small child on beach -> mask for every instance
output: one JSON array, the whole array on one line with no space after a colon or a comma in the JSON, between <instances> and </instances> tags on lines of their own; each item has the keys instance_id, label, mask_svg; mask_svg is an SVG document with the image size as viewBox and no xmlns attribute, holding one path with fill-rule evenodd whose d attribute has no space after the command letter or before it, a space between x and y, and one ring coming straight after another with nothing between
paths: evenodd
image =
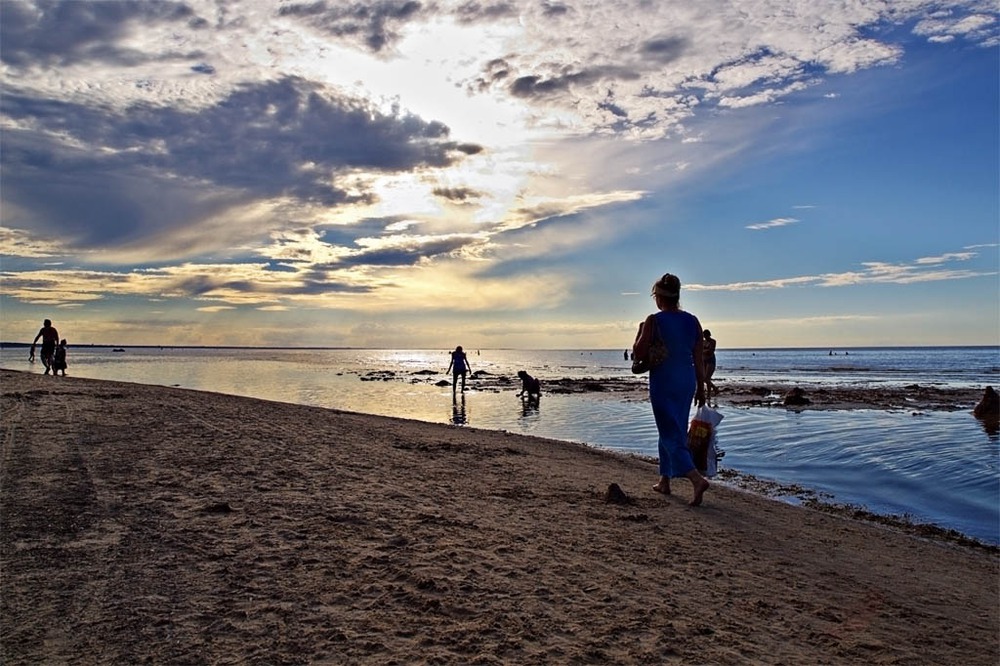
<instances>
[{"instance_id":1,"label":"small child on beach","mask_svg":"<svg viewBox=\"0 0 1000 666\"><path fill-rule=\"evenodd\" d=\"M63 377L66 373L67 363L66 359L67 345L67 340L63 339L55 350L52 365L53 375L57 375L61 369Z\"/></svg>"}]
</instances>

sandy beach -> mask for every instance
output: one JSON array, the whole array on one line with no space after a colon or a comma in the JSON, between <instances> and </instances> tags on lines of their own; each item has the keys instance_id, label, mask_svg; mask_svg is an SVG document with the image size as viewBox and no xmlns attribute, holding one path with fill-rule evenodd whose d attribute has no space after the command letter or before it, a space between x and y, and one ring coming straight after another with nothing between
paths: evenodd
<instances>
[{"instance_id":1,"label":"sandy beach","mask_svg":"<svg viewBox=\"0 0 1000 666\"><path fill-rule=\"evenodd\" d=\"M996 550L924 538L894 528L770 500L715 484L701 508L689 508L690 484L677 480L669 498L651 491L656 469L648 460L537 438L170 388L8 371L0 371L4 441L0 480L0 662L7 664L997 664L1000 659L1000 562ZM628 494L624 503L606 501L612 482Z\"/></svg>"}]
</instances>

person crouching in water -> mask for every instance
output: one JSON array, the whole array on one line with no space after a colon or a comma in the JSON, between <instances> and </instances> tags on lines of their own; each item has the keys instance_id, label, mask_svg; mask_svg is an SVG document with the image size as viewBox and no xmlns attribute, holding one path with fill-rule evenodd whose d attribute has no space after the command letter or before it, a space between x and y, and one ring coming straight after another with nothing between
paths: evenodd
<instances>
[{"instance_id":1,"label":"person crouching in water","mask_svg":"<svg viewBox=\"0 0 1000 666\"><path fill-rule=\"evenodd\" d=\"M520 370L517 374L523 384L521 390L517 395L523 399L526 397L529 401L533 401L537 402L540 398L540 381L530 375L524 370Z\"/></svg>"}]
</instances>

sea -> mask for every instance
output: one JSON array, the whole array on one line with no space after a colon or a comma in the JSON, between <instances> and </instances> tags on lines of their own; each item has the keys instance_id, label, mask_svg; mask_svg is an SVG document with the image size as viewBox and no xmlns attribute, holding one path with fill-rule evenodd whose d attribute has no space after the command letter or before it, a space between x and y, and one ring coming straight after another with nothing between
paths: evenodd
<instances>
[{"instance_id":1,"label":"sea","mask_svg":"<svg viewBox=\"0 0 1000 666\"><path fill-rule=\"evenodd\" d=\"M657 436L648 401L634 393L583 392L569 394L545 391L561 379L646 382L645 377L632 375L624 350L547 350L467 349L472 370L493 378L510 377L509 388L470 379L466 393L452 391L447 370L450 350L314 349L71 346L68 354L69 376L171 386L467 427L539 436L655 458ZM923 411L914 408L793 411L774 407L730 407L718 405L723 420L718 429L719 448L725 453L719 467L785 487L805 489L824 501L954 530L990 545L1000 545L1000 436L971 415L971 408L952 411ZM1000 346L819 349L719 349L715 379L722 388L727 382L863 388L919 386L980 389L1000 385ZM543 381L543 397L536 406L517 399L516 372L522 368ZM29 363L24 346L0 347L1 368L42 373L41 363ZM802 502L802 492L779 493L779 501Z\"/></svg>"}]
</instances>

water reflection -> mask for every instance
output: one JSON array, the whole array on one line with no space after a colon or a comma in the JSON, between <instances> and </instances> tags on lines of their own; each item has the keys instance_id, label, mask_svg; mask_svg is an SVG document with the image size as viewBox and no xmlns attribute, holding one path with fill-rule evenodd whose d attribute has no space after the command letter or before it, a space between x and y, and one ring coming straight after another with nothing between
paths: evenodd
<instances>
[{"instance_id":1,"label":"water reflection","mask_svg":"<svg viewBox=\"0 0 1000 666\"><path fill-rule=\"evenodd\" d=\"M538 414L540 406L540 397L535 396L535 397L524 396L520 398L521 400L521 418L528 418Z\"/></svg>"},{"instance_id":2,"label":"water reflection","mask_svg":"<svg viewBox=\"0 0 1000 666\"><path fill-rule=\"evenodd\" d=\"M466 408L466 401L464 392L460 396L453 393L452 395L453 399L452 412L450 423L457 425L463 425L467 423Z\"/></svg>"},{"instance_id":3,"label":"water reflection","mask_svg":"<svg viewBox=\"0 0 1000 666\"><path fill-rule=\"evenodd\" d=\"M989 440L995 442L1000 441L1000 416L991 416L984 416L977 419L985 432Z\"/></svg>"}]
</instances>

